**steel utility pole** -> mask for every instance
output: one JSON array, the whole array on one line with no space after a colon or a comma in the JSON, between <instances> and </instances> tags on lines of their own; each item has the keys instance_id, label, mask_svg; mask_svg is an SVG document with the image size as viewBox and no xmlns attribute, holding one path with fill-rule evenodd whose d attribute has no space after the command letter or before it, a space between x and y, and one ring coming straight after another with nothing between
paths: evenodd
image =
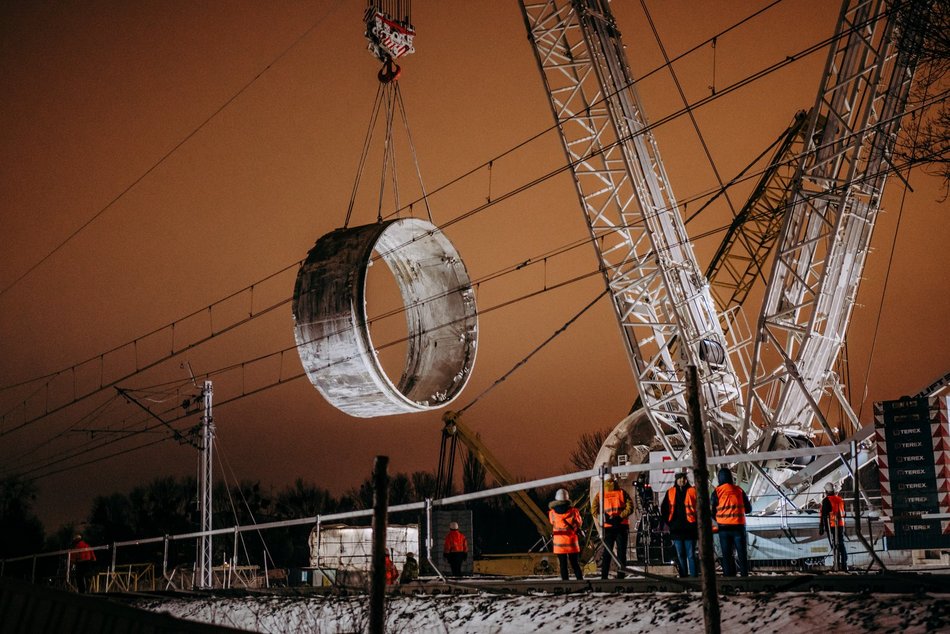
<instances>
[{"instance_id":1,"label":"steel utility pole","mask_svg":"<svg viewBox=\"0 0 950 634\"><path fill-rule=\"evenodd\" d=\"M200 506L200 529L203 534L199 539L198 564L199 575L197 584L199 589L209 589L213 586L212 575L212 538L210 534L212 527L212 480L214 432L214 423L212 413L212 402L213 390L211 381L205 381L202 389L203 409L201 424L201 432L202 438L200 460L199 492Z\"/></svg>"}]
</instances>

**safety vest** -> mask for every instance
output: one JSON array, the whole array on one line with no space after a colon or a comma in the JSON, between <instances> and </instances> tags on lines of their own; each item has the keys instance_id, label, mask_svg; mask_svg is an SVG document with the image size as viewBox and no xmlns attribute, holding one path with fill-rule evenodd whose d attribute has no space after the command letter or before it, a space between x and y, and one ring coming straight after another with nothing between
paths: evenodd
<instances>
[{"instance_id":1,"label":"safety vest","mask_svg":"<svg viewBox=\"0 0 950 634\"><path fill-rule=\"evenodd\" d=\"M461 532L457 530L450 530L445 539L444 544L444 553L467 552L468 548L467 540Z\"/></svg>"},{"instance_id":2,"label":"safety vest","mask_svg":"<svg viewBox=\"0 0 950 634\"><path fill-rule=\"evenodd\" d=\"M386 585L392 585L396 583L399 578L399 574L397 569L394 563L390 558L391 557L386 556L385 561Z\"/></svg>"},{"instance_id":3,"label":"safety vest","mask_svg":"<svg viewBox=\"0 0 950 634\"><path fill-rule=\"evenodd\" d=\"M727 483L720 485L715 489L718 501L716 516L717 523L721 525L745 525L746 521L745 516L744 494L742 489L736 485Z\"/></svg>"},{"instance_id":4,"label":"safety vest","mask_svg":"<svg viewBox=\"0 0 950 634\"><path fill-rule=\"evenodd\" d=\"M619 515L625 510L627 501L627 494L621 489L610 490L605 492L605 498L604 511L605 517L615 514ZM629 525L629 521L628 517L623 517L621 523L624 525Z\"/></svg>"},{"instance_id":5,"label":"safety vest","mask_svg":"<svg viewBox=\"0 0 950 634\"><path fill-rule=\"evenodd\" d=\"M685 509L686 521L691 524L696 522L696 514L695 510L696 498L696 491L694 487L690 486L686 488L685 501ZM673 518L676 493L676 486L669 488L667 496L669 508L669 515L666 522L671 522Z\"/></svg>"},{"instance_id":6,"label":"safety vest","mask_svg":"<svg viewBox=\"0 0 950 634\"><path fill-rule=\"evenodd\" d=\"M79 541L73 547L79 549L78 552L73 552L71 555L72 562L76 563L88 561L96 561L95 553L87 543L83 541Z\"/></svg>"},{"instance_id":7,"label":"safety vest","mask_svg":"<svg viewBox=\"0 0 950 634\"><path fill-rule=\"evenodd\" d=\"M829 525L833 527L841 527L845 526L845 510L844 501L840 496L834 495L828 495L827 498L830 504L830 512L828 517Z\"/></svg>"},{"instance_id":8,"label":"safety vest","mask_svg":"<svg viewBox=\"0 0 950 634\"><path fill-rule=\"evenodd\" d=\"M581 525L581 517L577 508L571 507L564 513L557 513L554 509L549 510L549 519L553 528L553 553L558 554L580 553L578 530Z\"/></svg>"}]
</instances>

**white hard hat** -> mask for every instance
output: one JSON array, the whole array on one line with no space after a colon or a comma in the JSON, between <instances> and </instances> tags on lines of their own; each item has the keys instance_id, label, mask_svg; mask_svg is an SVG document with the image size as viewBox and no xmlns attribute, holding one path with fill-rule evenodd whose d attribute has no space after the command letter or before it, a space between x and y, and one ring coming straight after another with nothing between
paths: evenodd
<instances>
[{"instance_id":1,"label":"white hard hat","mask_svg":"<svg viewBox=\"0 0 950 634\"><path fill-rule=\"evenodd\" d=\"M459 526L457 522L453 521L449 523L449 529L452 530L458 530Z\"/></svg>"},{"instance_id":2,"label":"white hard hat","mask_svg":"<svg viewBox=\"0 0 950 634\"><path fill-rule=\"evenodd\" d=\"M566 489L560 488L562 489L558 489L555 495L555 501L569 501L569 495Z\"/></svg>"},{"instance_id":3,"label":"white hard hat","mask_svg":"<svg viewBox=\"0 0 950 634\"><path fill-rule=\"evenodd\" d=\"M829 494L833 494L835 491L835 485L831 482L827 482L824 486L824 491Z\"/></svg>"}]
</instances>

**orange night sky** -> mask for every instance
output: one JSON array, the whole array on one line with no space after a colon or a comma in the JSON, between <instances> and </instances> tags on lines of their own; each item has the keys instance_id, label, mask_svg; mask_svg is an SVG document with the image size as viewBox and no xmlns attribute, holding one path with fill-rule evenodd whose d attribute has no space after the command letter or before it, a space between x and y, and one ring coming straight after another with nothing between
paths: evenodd
<instances>
[{"instance_id":1,"label":"orange night sky","mask_svg":"<svg viewBox=\"0 0 950 634\"><path fill-rule=\"evenodd\" d=\"M234 476L281 488L299 476L340 494L369 475L374 455L389 454L392 472L436 468L442 412L364 420L347 417L326 404L305 378L239 397L302 371L294 346L290 303L297 266L317 238L343 225L377 88L378 62L365 50L361 0L201 3L167 0L159 2L7 2L0 9L2 136L0 298L0 477L19 472L38 479L37 509L49 532L68 520L82 521L95 495L123 491L160 475L194 475L198 466L195 449L175 442L164 428L128 435L155 422L111 388L31 422L54 405L116 379L156 411L178 416L177 403L193 393L187 368L214 381L219 454ZM513 0L416 1L416 53L404 59L400 85L435 223L441 226L564 165L560 142L551 131L512 152L507 151L551 127L552 118L517 2ZM851 401L867 424L873 402L914 393L950 369L948 228L939 180L916 168L908 177L913 193L891 176L848 338ZM464 419L517 477L534 478L563 473L580 434L614 426L637 397L610 303L602 300L528 364L467 411ZM480 311L596 270L596 257L589 244L490 281L490 274L588 237L569 174L564 173L446 227L476 284ZM784 0L677 62L674 68L691 103L799 52L833 34L839 5L822 0ZM796 111L812 107L828 49L824 48L696 110L699 125L723 180L734 177L784 130ZM471 383L451 408L463 407L597 296L604 283L596 276L480 315L478 355ZM616 0L613 5L633 69L639 88L649 121L659 120L683 108L639 1ZM646 2L668 54L676 58L769 2ZM677 198L688 216L716 190L716 179L687 117L678 116L654 131ZM721 200L688 225L703 270L719 242L732 214ZM382 146L371 153L354 211L354 225L376 221ZM419 189L404 142L399 157L401 202L417 199ZM221 334L141 373L134 370L211 332ZM761 287L747 301L749 321L757 318ZM740 207L752 186L747 182L729 193ZM194 416L173 423L183 431L199 422ZM373 331L380 342L399 329ZM261 316L222 332L251 313ZM389 194L382 213L396 208ZM77 466L126 449L125 454Z\"/></svg>"}]
</instances>

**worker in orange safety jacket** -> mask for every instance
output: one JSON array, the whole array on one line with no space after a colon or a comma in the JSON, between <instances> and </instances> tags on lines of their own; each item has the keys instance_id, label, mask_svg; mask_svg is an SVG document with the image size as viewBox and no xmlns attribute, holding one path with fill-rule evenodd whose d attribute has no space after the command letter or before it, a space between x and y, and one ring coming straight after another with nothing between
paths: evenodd
<instances>
[{"instance_id":1,"label":"worker in orange safety jacket","mask_svg":"<svg viewBox=\"0 0 950 634\"><path fill-rule=\"evenodd\" d=\"M458 577L462 574L461 570L463 561L467 558L468 544L466 537L460 530L457 522L453 521L449 523L449 531L446 535L444 542L443 555L450 566L452 576Z\"/></svg>"},{"instance_id":2,"label":"worker in orange safety jacket","mask_svg":"<svg viewBox=\"0 0 950 634\"><path fill-rule=\"evenodd\" d=\"M385 556L386 585L394 585L399 579L399 572L393 561L389 552L387 552Z\"/></svg>"},{"instance_id":3,"label":"worker in orange safety jacket","mask_svg":"<svg viewBox=\"0 0 950 634\"><path fill-rule=\"evenodd\" d=\"M835 569L841 571L847 571L847 554L844 536L845 532L845 511L844 500L836 494L834 483L828 482L824 487L826 495L821 504L819 534L823 534L827 531L829 540L832 547Z\"/></svg>"},{"instance_id":4,"label":"worker in orange safety jacket","mask_svg":"<svg viewBox=\"0 0 950 634\"><path fill-rule=\"evenodd\" d=\"M633 510L632 500L620 485L614 475L603 482L604 493L603 524L600 529L604 545L604 551L601 566L601 579L608 579L613 551L615 547L618 566L617 579L623 579L625 575L627 545L629 536L629 517ZM591 511L596 523L600 520L600 493L596 493L591 502Z\"/></svg>"},{"instance_id":5,"label":"worker in orange safety jacket","mask_svg":"<svg viewBox=\"0 0 950 634\"><path fill-rule=\"evenodd\" d=\"M568 580L568 562L577 580L583 580L583 575L578 558L580 551L579 537L582 521L579 510L571 504L567 490L562 488L557 490L554 501L550 502L548 517L553 529L553 551L558 557L561 580Z\"/></svg>"},{"instance_id":6,"label":"worker in orange safety jacket","mask_svg":"<svg viewBox=\"0 0 950 634\"><path fill-rule=\"evenodd\" d=\"M93 571L92 570L96 560L96 556L90 545L82 539L82 535L77 534L74 539L71 548L75 550L70 553L69 557L74 569L77 588L80 593L85 593L88 591L89 581Z\"/></svg>"},{"instance_id":7,"label":"worker in orange safety jacket","mask_svg":"<svg viewBox=\"0 0 950 634\"><path fill-rule=\"evenodd\" d=\"M734 484L732 474L728 468L724 467L717 472L719 485L710 495L711 514L718 526L718 533L721 550L723 576L732 577L736 575L736 563L738 560L738 571L740 576L745 577L749 574L747 553L746 514L752 511L751 504L744 490Z\"/></svg>"}]
</instances>

